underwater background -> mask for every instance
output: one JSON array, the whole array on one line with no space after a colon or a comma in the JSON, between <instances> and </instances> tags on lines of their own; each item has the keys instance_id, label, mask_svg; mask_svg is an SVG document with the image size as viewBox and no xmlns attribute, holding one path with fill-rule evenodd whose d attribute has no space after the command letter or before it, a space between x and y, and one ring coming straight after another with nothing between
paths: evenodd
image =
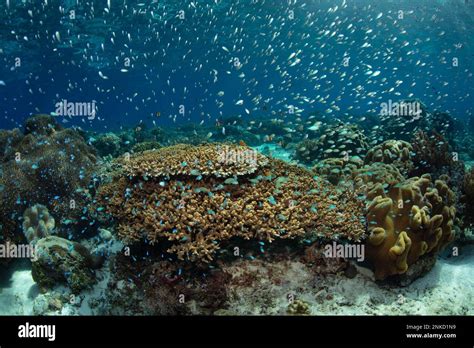
<instances>
[{"instance_id":1,"label":"underwater background","mask_svg":"<svg viewBox=\"0 0 474 348\"><path fill-rule=\"evenodd\" d=\"M18 1L8 0L0 2L0 295L0 314L70 315L283 314L309 315L348 314L473 314L474 292L473 272L474 174L473 57L474 2L469 0L310 0L80 1L66 0ZM20 255L20 246L31 247L36 257Z\"/></svg>"}]
</instances>

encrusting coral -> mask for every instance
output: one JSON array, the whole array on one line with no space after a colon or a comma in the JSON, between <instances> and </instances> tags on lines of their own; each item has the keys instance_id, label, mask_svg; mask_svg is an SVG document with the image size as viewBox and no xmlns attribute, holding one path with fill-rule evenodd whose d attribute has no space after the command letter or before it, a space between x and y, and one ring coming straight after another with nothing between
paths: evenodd
<instances>
[{"instance_id":1,"label":"encrusting coral","mask_svg":"<svg viewBox=\"0 0 474 348\"><path fill-rule=\"evenodd\" d=\"M52 287L59 283L64 282L72 291L76 293L92 285L95 281L95 274L94 270L100 266L102 261L100 257L92 255L87 248L80 244L57 236L49 236L39 239L36 243L36 256L32 263L32 276L36 283L42 287Z\"/></svg>"},{"instance_id":2,"label":"encrusting coral","mask_svg":"<svg viewBox=\"0 0 474 348\"><path fill-rule=\"evenodd\" d=\"M437 179L433 185L430 175L424 175L420 177L415 177L384 189L383 184L376 184L367 194L369 201L367 219L369 236L366 243L368 260L374 265L376 279L384 279L389 276L405 273L410 265L414 264L420 257L437 252L454 239L453 225L455 216L454 200L454 193L449 189L444 181Z\"/></svg>"},{"instance_id":3,"label":"encrusting coral","mask_svg":"<svg viewBox=\"0 0 474 348\"><path fill-rule=\"evenodd\" d=\"M130 160L122 159L125 174L99 188L96 204L104 217L112 216L118 224L117 229L121 238L127 243L140 242L151 243L182 260L210 262L214 259L215 252L236 240L253 240L260 243L263 251L265 243L283 239L310 238L315 236L332 239L336 238L358 241L364 237L363 206L349 191L340 192L331 188L320 180L315 180L307 170L256 154L251 162L229 158L221 163L222 151L232 151L243 154L253 150L244 146L211 144L202 146L178 145L140 154Z\"/></svg>"},{"instance_id":4,"label":"encrusting coral","mask_svg":"<svg viewBox=\"0 0 474 348\"><path fill-rule=\"evenodd\" d=\"M55 285L59 282L65 282L74 292L78 292L94 283L95 279L94 269L99 267L102 261L101 257L91 254L88 249L79 243L56 236L51 235L55 226L55 221L45 206L37 204L24 211L23 232L28 242L35 247L35 256L32 260L32 276L36 283L43 287L51 287Z\"/></svg>"},{"instance_id":5,"label":"encrusting coral","mask_svg":"<svg viewBox=\"0 0 474 348\"><path fill-rule=\"evenodd\" d=\"M380 184L384 185L385 187L396 184L404 180L404 177L396 167L390 164L385 164L380 162L376 162L369 165L365 165L359 168L354 169L351 173L351 179L353 183L355 188L360 189L367 191L370 191L375 185Z\"/></svg>"}]
</instances>

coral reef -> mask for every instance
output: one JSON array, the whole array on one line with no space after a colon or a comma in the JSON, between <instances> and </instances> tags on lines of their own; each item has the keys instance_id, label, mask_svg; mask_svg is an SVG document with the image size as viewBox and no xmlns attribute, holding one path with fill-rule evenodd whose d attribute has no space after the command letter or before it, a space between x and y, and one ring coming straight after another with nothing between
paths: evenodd
<instances>
[{"instance_id":1,"label":"coral reef","mask_svg":"<svg viewBox=\"0 0 474 348\"><path fill-rule=\"evenodd\" d=\"M33 203L45 205L56 218L56 226L78 224L78 230L86 228L89 223L83 215L84 209L89 198L89 184L95 167L96 159L93 149L85 143L81 135L72 129L62 129L51 116L41 115L27 120L28 130L26 134L19 136L16 130L9 141L3 142L8 144L4 150L4 154L0 182L0 200L2 208L0 212L0 216L4 229L4 233L14 240L19 240L19 221L25 209Z\"/></svg>"},{"instance_id":2,"label":"coral reef","mask_svg":"<svg viewBox=\"0 0 474 348\"><path fill-rule=\"evenodd\" d=\"M392 165L379 162L374 163L369 165L365 165L359 168L355 169L351 172L351 178L353 182L355 188L360 189L364 189L369 192L376 184L381 184L385 187L392 186L404 180L404 177L396 167Z\"/></svg>"},{"instance_id":3,"label":"coral reef","mask_svg":"<svg viewBox=\"0 0 474 348\"><path fill-rule=\"evenodd\" d=\"M55 227L55 222L54 218L50 215L48 209L44 206L40 204L37 204L25 210L23 217L23 232L28 242L33 244L37 242L37 240L51 235L51 234Z\"/></svg>"},{"instance_id":4,"label":"coral reef","mask_svg":"<svg viewBox=\"0 0 474 348\"><path fill-rule=\"evenodd\" d=\"M429 126L431 115L426 106L419 99L404 99L392 104L393 110L386 110L388 111L382 118L382 123L381 128L387 135L390 140L394 138L406 141L410 141L413 135L416 131L421 129L424 130Z\"/></svg>"},{"instance_id":5,"label":"coral reef","mask_svg":"<svg viewBox=\"0 0 474 348\"><path fill-rule=\"evenodd\" d=\"M50 136L54 133L63 130L63 127L54 120L52 116L44 114L39 114L29 118L25 121L24 128L24 135L32 134L36 136Z\"/></svg>"},{"instance_id":6,"label":"coral reef","mask_svg":"<svg viewBox=\"0 0 474 348\"><path fill-rule=\"evenodd\" d=\"M144 151L158 149L162 147L161 144L155 141L146 141L144 142L138 143L133 146L131 150L133 152L142 152Z\"/></svg>"},{"instance_id":7,"label":"coral reef","mask_svg":"<svg viewBox=\"0 0 474 348\"><path fill-rule=\"evenodd\" d=\"M94 269L99 267L101 261L98 257L91 255L87 248L76 242L55 236L50 236L40 239L36 243L36 256L32 263L32 277L39 286L48 288L64 282L73 292L77 293L86 288L91 286L95 281L95 276Z\"/></svg>"},{"instance_id":8,"label":"coral reef","mask_svg":"<svg viewBox=\"0 0 474 348\"><path fill-rule=\"evenodd\" d=\"M365 232L361 202L348 191L338 191L327 186L324 182L314 179L308 171L277 160L270 160L258 154L256 161L258 165L232 161L220 163L216 161L218 145L195 146L178 145L173 147L142 153L128 161L121 159L125 174L98 189L97 204L105 218L111 215L118 224L117 229L121 238L127 243L140 242L150 243L183 260L206 262L212 261L216 252L231 243L236 246L236 240L253 240L263 250L266 243L276 240L302 238L338 238L357 241L363 238ZM235 145L235 149L245 149L245 147ZM193 175L193 170L198 170L200 174ZM187 165L181 166L184 161Z\"/></svg>"},{"instance_id":9,"label":"coral reef","mask_svg":"<svg viewBox=\"0 0 474 348\"><path fill-rule=\"evenodd\" d=\"M98 154L102 157L110 155L114 157L118 156L122 151L121 146L122 141L119 136L114 133L108 132L110 133L106 133L98 135L92 143L95 148Z\"/></svg>"},{"instance_id":10,"label":"coral reef","mask_svg":"<svg viewBox=\"0 0 474 348\"><path fill-rule=\"evenodd\" d=\"M364 161L367 164L377 162L381 162L387 164L391 164L398 168L403 175L406 175L413 170L412 152L413 148L410 143L400 140L392 140L394 139L385 141L369 150L366 155Z\"/></svg>"},{"instance_id":11,"label":"coral reef","mask_svg":"<svg viewBox=\"0 0 474 348\"><path fill-rule=\"evenodd\" d=\"M414 264L420 257L437 252L454 239L453 225L455 216L454 199L454 194L447 186L445 182L438 180L433 184L429 175L424 175L420 177L415 177L385 189L382 184L377 184L368 192L367 196L371 201L368 207L368 230L370 234L367 240L367 252L368 258L375 268L375 275L377 279L384 279L388 276L405 273L410 265Z\"/></svg>"},{"instance_id":12,"label":"coral reef","mask_svg":"<svg viewBox=\"0 0 474 348\"><path fill-rule=\"evenodd\" d=\"M17 128L11 130L0 130L0 163L3 162L5 158L11 158L14 154L14 150L20 141L22 140L23 136L22 132Z\"/></svg>"},{"instance_id":13,"label":"coral reef","mask_svg":"<svg viewBox=\"0 0 474 348\"><path fill-rule=\"evenodd\" d=\"M306 139L297 145L294 158L303 163L310 164L317 160L321 160L332 157L344 157L365 154L368 147L367 138L356 125L345 124L341 122L327 128L321 136L317 139Z\"/></svg>"},{"instance_id":14,"label":"coral reef","mask_svg":"<svg viewBox=\"0 0 474 348\"><path fill-rule=\"evenodd\" d=\"M465 165L459 158L459 154L453 150L444 136L435 131L429 133L421 131L416 133L412 142L414 154L413 158L414 168L410 171L409 176L419 176L428 173L435 179L440 179L445 181L454 192L456 196L456 209L460 215L464 215L464 205L458 200L462 197L463 187L463 182L465 175Z\"/></svg>"},{"instance_id":15,"label":"coral reef","mask_svg":"<svg viewBox=\"0 0 474 348\"><path fill-rule=\"evenodd\" d=\"M357 169L361 167L363 163L361 159L357 156L353 156L346 160L343 158L328 158L323 160L319 162L313 167L313 171L326 179L334 185L336 185L341 181L351 177L352 173Z\"/></svg>"},{"instance_id":16,"label":"coral reef","mask_svg":"<svg viewBox=\"0 0 474 348\"><path fill-rule=\"evenodd\" d=\"M210 176L221 177L240 176L250 174L268 163L267 158L259 153L245 146L233 145L229 144L225 145L205 144L196 146L183 144L163 148L157 151L146 151L130 158L125 158L122 162L124 165L125 173L130 176L155 177L164 177L181 175L194 176Z\"/></svg>"},{"instance_id":17,"label":"coral reef","mask_svg":"<svg viewBox=\"0 0 474 348\"><path fill-rule=\"evenodd\" d=\"M86 247L79 243L56 236L52 236L51 233L55 227L55 221L45 206L37 204L24 211L23 232L27 240L30 244L35 246L35 253L32 263L32 275L34 280L42 287L53 287L58 283L65 282L69 288L74 292L78 292L94 283L95 279L94 269L99 268L102 262L102 257L96 255L92 255Z\"/></svg>"},{"instance_id":18,"label":"coral reef","mask_svg":"<svg viewBox=\"0 0 474 348\"><path fill-rule=\"evenodd\" d=\"M430 133L419 131L414 136L412 142L413 150L414 154L413 159L415 167L411 174L414 175L418 175L421 173L431 173L439 175L448 173L444 172L440 173L443 168L450 168L454 166L459 166L459 161L455 160L455 155L451 149L446 139L441 134L434 131Z\"/></svg>"},{"instance_id":19,"label":"coral reef","mask_svg":"<svg viewBox=\"0 0 474 348\"><path fill-rule=\"evenodd\" d=\"M322 150L319 141L315 139L306 139L301 142L297 144L295 151L294 158L302 163L307 164L311 164L316 160L320 159L320 154Z\"/></svg>"},{"instance_id":20,"label":"coral reef","mask_svg":"<svg viewBox=\"0 0 474 348\"><path fill-rule=\"evenodd\" d=\"M471 168L471 171L466 172L463 180L463 184L461 201L464 206L464 210L463 223L465 227L472 227L474 224L474 168Z\"/></svg>"}]
</instances>

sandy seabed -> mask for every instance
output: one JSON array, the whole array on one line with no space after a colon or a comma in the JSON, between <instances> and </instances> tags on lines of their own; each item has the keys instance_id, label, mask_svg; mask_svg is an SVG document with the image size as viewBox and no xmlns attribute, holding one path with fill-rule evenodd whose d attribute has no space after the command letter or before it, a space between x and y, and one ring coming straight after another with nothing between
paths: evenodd
<instances>
[{"instance_id":1,"label":"sandy seabed","mask_svg":"<svg viewBox=\"0 0 474 348\"><path fill-rule=\"evenodd\" d=\"M406 287L394 287L382 286L370 280L370 273L359 268L360 272L352 279L338 275L330 275L315 277L297 262L291 262L281 266L285 282L279 286L267 283L262 279L260 285L240 289L230 300L229 307L223 314L259 315L270 314L286 314L288 306L287 297L289 293L294 293L297 298L308 303L312 315L474 315L474 257L474 245L463 247L459 256L448 259L440 257L432 270ZM13 272L6 288L0 288L0 315L60 314L65 315L95 315L103 313L104 307L99 313L91 303L102 302L107 293L107 283L111 277L105 266L99 273L99 280L93 289L85 291L79 295L80 304L65 303L58 311L47 310L48 293L41 294L28 269L23 269ZM66 289L61 287L51 290L57 293L64 293Z\"/></svg>"}]
</instances>

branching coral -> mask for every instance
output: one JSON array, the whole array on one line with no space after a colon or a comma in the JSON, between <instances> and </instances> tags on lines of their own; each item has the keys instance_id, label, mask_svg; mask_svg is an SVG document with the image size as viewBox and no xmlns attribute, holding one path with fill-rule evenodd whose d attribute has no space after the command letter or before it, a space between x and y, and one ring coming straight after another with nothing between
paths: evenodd
<instances>
[{"instance_id":1,"label":"branching coral","mask_svg":"<svg viewBox=\"0 0 474 348\"><path fill-rule=\"evenodd\" d=\"M471 168L471 170L465 174L463 182L463 199L462 197L463 202L466 206L465 211L467 216L465 216L465 220L472 223L474 219L474 168Z\"/></svg>"},{"instance_id":2,"label":"branching coral","mask_svg":"<svg viewBox=\"0 0 474 348\"><path fill-rule=\"evenodd\" d=\"M279 239L291 239L316 235L328 238L344 238L348 240L360 240L364 233L361 204L351 193L335 191L319 180L315 180L308 171L277 160L269 160L261 155L257 155L257 162L265 165L248 168L248 163L216 162L216 145L192 147L182 145L153 152L145 152L132 159L130 164L124 163L125 175L99 188L98 201L105 213L113 216L118 223L118 231L121 238L128 243L142 241L148 242L184 260L209 262L213 260L215 252L236 239L269 242ZM188 175L193 170L199 170L203 176ZM181 162L188 162L186 167L180 167ZM134 172L146 176L131 176ZM209 160L216 164L209 167ZM153 172L156 177L145 175Z\"/></svg>"},{"instance_id":3,"label":"branching coral","mask_svg":"<svg viewBox=\"0 0 474 348\"><path fill-rule=\"evenodd\" d=\"M265 166L268 162L267 158L249 147L237 145L225 144L205 144L196 146L183 144L167 147L154 151L152 150L141 153L129 159L125 158L123 161L126 173L130 176L162 177L179 175L206 176L225 177L246 175L254 172L260 167Z\"/></svg>"},{"instance_id":4,"label":"branching coral","mask_svg":"<svg viewBox=\"0 0 474 348\"><path fill-rule=\"evenodd\" d=\"M382 184L376 184L368 194L370 201L367 215L369 235L367 242L367 255L375 269L375 275L377 279L383 279L391 275L402 274L423 255L437 252L454 239L453 226L455 216L454 199L454 194L447 186L445 182L438 180L433 184L429 175L411 178L397 185L391 186L388 190L384 189Z\"/></svg>"}]
</instances>

